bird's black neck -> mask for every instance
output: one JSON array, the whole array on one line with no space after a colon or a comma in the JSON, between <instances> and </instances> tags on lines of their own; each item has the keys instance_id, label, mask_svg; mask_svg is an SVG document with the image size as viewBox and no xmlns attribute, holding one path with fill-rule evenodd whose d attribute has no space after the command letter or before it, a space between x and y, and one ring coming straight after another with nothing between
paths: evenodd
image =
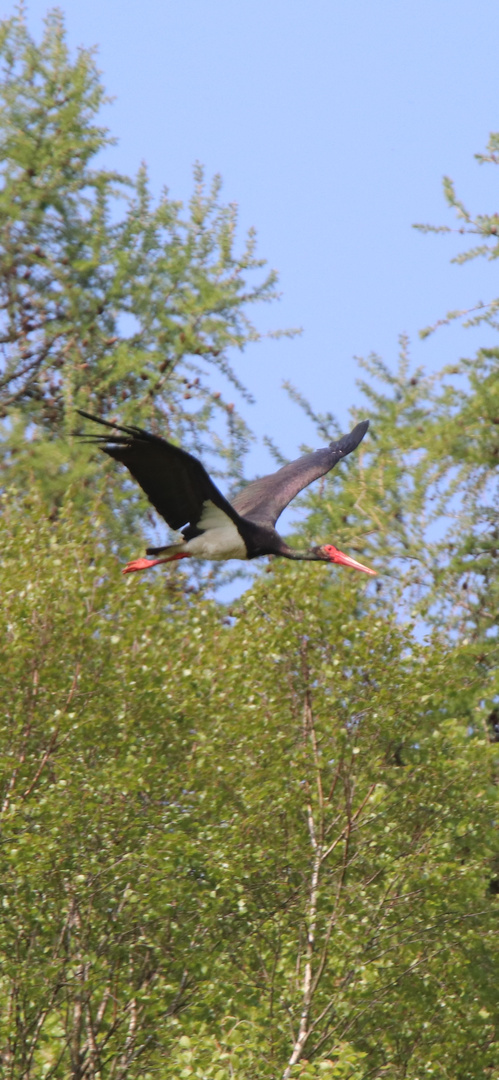
<instances>
[{"instance_id":1,"label":"bird's black neck","mask_svg":"<svg viewBox=\"0 0 499 1080\"><path fill-rule=\"evenodd\" d=\"M306 551L298 551L289 547L283 540L282 543L276 554L293 561L326 561L325 556L315 549L310 549Z\"/></svg>"}]
</instances>

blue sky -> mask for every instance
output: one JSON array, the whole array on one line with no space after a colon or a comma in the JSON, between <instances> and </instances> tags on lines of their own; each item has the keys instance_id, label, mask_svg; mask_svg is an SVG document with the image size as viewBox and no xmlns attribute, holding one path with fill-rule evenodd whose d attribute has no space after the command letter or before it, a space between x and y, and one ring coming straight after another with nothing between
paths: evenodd
<instances>
[{"instance_id":1,"label":"blue sky","mask_svg":"<svg viewBox=\"0 0 499 1080\"><path fill-rule=\"evenodd\" d=\"M256 317L261 327L302 326L301 338L258 344L237 360L239 374L254 393L257 405L245 411L249 424L261 436L268 432L290 457L303 442L317 444L312 425L281 389L282 380L290 379L317 409L330 409L347 428L349 407L361 404L354 356L376 351L391 365L396 361L399 333L410 334L414 361L433 369L492 340L484 332L445 329L421 343L417 331L455 307L468 307L497 293L491 264L449 265L450 256L463 245L458 238L424 237L411 228L412 222L454 223L442 197L441 178L444 173L455 179L460 196L474 211L497 211L495 169L478 165L472 156L484 148L490 131L499 129L499 73L492 46L499 38L499 5L493 0L475 5L459 0L155 0L68 0L63 4L71 46L96 45L104 83L115 100L105 119L120 143L110 154L110 164L130 174L145 160L155 193L167 184L172 196L185 201L191 193L193 161L223 175L225 200L238 202L242 230L255 225L259 236L258 250L280 274L283 299ZM29 0L26 18L38 36L48 3ZM261 445L253 454L248 471L267 471L272 462Z\"/></svg>"}]
</instances>

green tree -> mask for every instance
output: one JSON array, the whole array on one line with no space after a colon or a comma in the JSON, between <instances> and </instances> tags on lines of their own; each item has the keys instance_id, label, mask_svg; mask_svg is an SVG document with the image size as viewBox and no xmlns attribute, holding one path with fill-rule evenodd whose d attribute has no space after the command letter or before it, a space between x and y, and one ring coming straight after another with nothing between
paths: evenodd
<instances>
[{"instance_id":1,"label":"green tree","mask_svg":"<svg viewBox=\"0 0 499 1080\"><path fill-rule=\"evenodd\" d=\"M392 367L376 355L361 361L365 374L359 383L371 422L370 436L345 472L337 471L333 481L326 479L320 489L307 494L303 502L311 511L305 526L307 533L323 537L329 533L362 554L383 572L379 583L384 598L389 591L395 603L402 598L409 612L415 609L446 632L481 640L494 658L499 597L499 524L497 470L499 455L499 347L480 348L474 356L459 359L431 375L411 363L408 340L402 337L399 364ZM458 234L478 236L479 242L453 259L460 264L482 256L493 262L499 254L497 213L472 216L455 194L454 184L446 177L443 190L448 203L458 216ZM499 298L462 312L451 312L436 324L422 331L422 338L450 320L462 319L464 327L484 325L497 331ZM497 166L499 135L492 135L486 153L477 156L479 164ZM328 416L314 416L320 431L332 423ZM417 226L427 232L449 233L450 227Z\"/></svg>"},{"instance_id":2,"label":"green tree","mask_svg":"<svg viewBox=\"0 0 499 1080\"><path fill-rule=\"evenodd\" d=\"M21 17L2 23L3 170L0 210L4 406L0 650L0 1061L7 1080L174 1080L188 1076L218 1080L320 1080L419 1080L424 1075L473 1080L497 1073L498 744L490 735L499 692L492 607L495 587L495 351L429 379L410 368L405 342L397 373L371 357L364 385L374 432L343 471L306 496L308 534L331 537L374 561L380 570L380 591L330 567L274 562L230 611L187 589L175 565L148 579L123 581L108 542L117 502L134 522L140 505L118 477L80 492L79 478L97 478L84 457L46 437L72 422L75 405L159 424L194 447L216 446L215 410L225 409L234 441L219 456L235 472L234 444L245 435L231 408L212 393L208 365L235 380L224 351L258 336L245 317L247 301L271 298L275 279L251 287L254 251L235 257L233 211L218 204L218 193L197 192L187 215L166 197L154 208L143 173L134 183L95 167L94 156L109 138L95 123L103 93L90 54L68 58L60 16L51 16L40 48L31 41ZM478 253L495 252L494 220L467 217L464 228L482 229ZM316 419L323 433L335 427L326 415ZM461 216L465 213L449 184L446 192Z\"/></svg>"},{"instance_id":3,"label":"green tree","mask_svg":"<svg viewBox=\"0 0 499 1080\"><path fill-rule=\"evenodd\" d=\"M220 179L206 189L201 168L196 168L194 193L187 209L164 193L154 205L144 167L133 181L102 166L97 156L114 142L98 120L105 93L91 52L81 50L73 60L68 53L62 15L51 13L40 46L30 36L22 14L0 23L0 289L1 321L0 415L4 417L0 445L4 477L25 487L32 477L56 506L70 479L84 485L94 481L100 463L91 464L60 437L74 428L76 407L159 429L201 452L214 454L219 472L238 477L249 431L225 394L227 385L245 393L230 359L230 350L241 350L261 336L249 318L250 305L276 297L276 273L258 274L265 262L255 255L255 235L251 231L241 251L236 239L237 209L220 203ZM127 526L135 519L137 500L115 470L107 479L115 501L120 492L130 510Z\"/></svg>"},{"instance_id":4,"label":"green tree","mask_svg":"<svg viewBox=\"0 0 499 1080\"><path fill-rule=\"evenodd\" d=\"M430 1069L451 1080L480 1075L497 1060L496 897L488 888L497 851L497 745L489 742L486 724L487 677L478 648L447 646L436 637L423 646L343 574L325 590L330 568L278 564L255 584L226 620L224 609L199 597L189 603L173 569L149 581L124 584L93 523L78 536L70 504L50 523L37 496L23 503L4 496L2 520L2 695L1 1000L0 1040L6 1077L188 1077L385 1077L414 1079Z\"/></svg>"}]
</instances>

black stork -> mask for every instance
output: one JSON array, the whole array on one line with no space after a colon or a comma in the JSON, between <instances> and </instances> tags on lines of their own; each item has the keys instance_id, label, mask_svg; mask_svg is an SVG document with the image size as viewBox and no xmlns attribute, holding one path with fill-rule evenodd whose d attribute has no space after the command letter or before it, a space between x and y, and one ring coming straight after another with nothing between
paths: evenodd
<instances>
[{"instance_id":1,"label":"black stork","mask_svg":"<svg viewBox=\"0 0 499 1080\"><path fill-rule=\"evenodd\" d=\"M147 555L164 556L160 558L140 558L128 563L122 572L127 573L147 569L156 565L189 557L213 560L250 559L266 555L275 555L293 560L316 561L342 564L372 575L376 573L328 543L303 552L291 549L274 528L276 521L293 498L313 481L326 474L341 460L359 445L369 426L368 420L357 424L351 433L325 447L291 462L272 474L249 483L229 503L220 492L198 459L165 439L134 426L120 426L78 409L80 415L121 434L83 434L78 436L94 444L114 459L124 464L145 492L149 500L170 527L182 534L182 541L164 546L147 548Z\"/></svg>"}]
</instances>

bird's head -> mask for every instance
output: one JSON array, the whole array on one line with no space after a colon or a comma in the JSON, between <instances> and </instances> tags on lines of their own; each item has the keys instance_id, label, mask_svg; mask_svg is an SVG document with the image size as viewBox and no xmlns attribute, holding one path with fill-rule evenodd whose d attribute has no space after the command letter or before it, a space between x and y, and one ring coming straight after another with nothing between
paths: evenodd
<instances>
[{"instance_id":1,"label":"bird's head","mask_svg":"<svg viewBox=\"0 0 499 1080\"><path fill-rule=\"evenodd\" d=\"M347 566L366 573L370 575L376 576L376 571L365 566L359 562L342 552L332 545L323 545L314 549L315 556L322 561L330 562Z\"/></svg>"}]
</instances>

